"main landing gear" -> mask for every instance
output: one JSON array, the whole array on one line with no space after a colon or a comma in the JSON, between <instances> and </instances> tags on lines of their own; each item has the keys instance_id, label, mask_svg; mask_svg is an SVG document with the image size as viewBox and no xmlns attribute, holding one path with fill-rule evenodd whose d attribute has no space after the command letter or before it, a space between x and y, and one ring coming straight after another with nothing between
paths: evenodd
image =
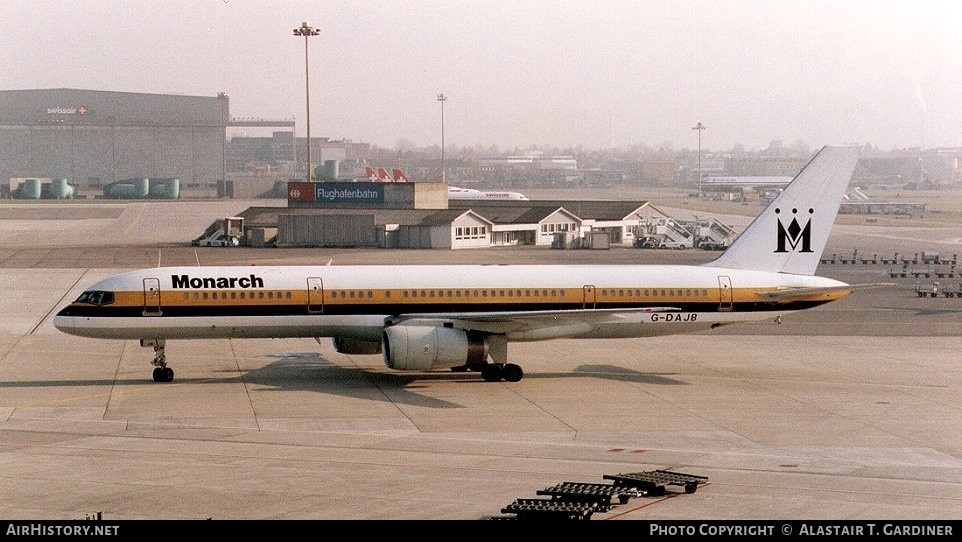
<instances>
[{"instance_id":1,"label":"main landing gear","mask_svg":"<svg viewBox=\"0 0 962 542\"><path fill-rule=\"evenodd\" d=\"M480 372L483 379L489 382L497 382L504 380L511 382L518 382L523 378L524 374L522 368L518 365L510 363L503 364L490 362L479 363L452 367L451 371L458 372L473 371Z\"/></svg>"},{"instance_id":2,"label":"main landing gear","mask_svg":"<svg viewBox=\"0 0 962 542\"><path fill-rule=\"evenodd\" d=\"M152 375L154 382L171 382L174 377L174 373L172 369L167 366L165 355L165 341L162 339L155 339L153 340L141 340L141 346L146 347L153 347L155 356L151 364L155 366Z\"/></svg>"},{"instance_id":3,"label":"main landing gear","mask_svg":"<svg viewBox=\"0 0 962 542\"><path fill-rule=\"evenodd\" d=\"M519 365L507 362L507 338L503 335L491 335L486 338L487 353L490 357L490 363L486 360L456 368L453 370L470 370L480 372L483 379L489 382L498 382L502 380L510 382L518 382L523 378L524 372Z\"/></svg>"},{"instance_id":4,"label":"main landing gear","mask_svg":"<svg viewBox=\"0 0 962 542\"><path fill-rule=\"evenodd\" d=\"M523 369L518 365L510 363L506 364L488 363L481 367L481 375L484 380L490 382L497 382L503 379L509 382L519 382L523 377Z\"/></svg>"}]
</instances>

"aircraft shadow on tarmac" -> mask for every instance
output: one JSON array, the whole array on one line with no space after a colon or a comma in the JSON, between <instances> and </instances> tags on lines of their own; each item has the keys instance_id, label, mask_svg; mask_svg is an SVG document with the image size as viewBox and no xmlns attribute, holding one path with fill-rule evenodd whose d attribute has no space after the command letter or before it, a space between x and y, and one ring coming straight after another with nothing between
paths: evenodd
<instances>
[{"instance_id":1,"label":"aircraft shadow on tarmac","mask_svg":"<svg viewBox=\"0 0 962 542\"><path fill-rule=\"evenodd\" d=\"M667 373L650 373L637 371L613 365L583 365L579 366L571 373L556 373L560 377L569 377L573 374L580 376L591 376L598 378L623 382L630 382L657 385L688 385L690 384L669 377ZM535 376L544 376L542 375L532 375ZM554 373L550 376L554 377Z\"/></svg>"},{"instance_id":2,"label":"aircraft shadow on tarmac","mask_svg":"<svg viewBox=\"0 0 962 542\"><path fill-rule=\"evenodd\" d=\"M318 353L271 354L279 360L257 369L244 373L241 378L248 383L269 386L276 391L308 391L371 400L389 401L393 403L432 408L466 408L459 404L427 396L417 391L430 388L432 382L454 382L468 385L489 386L493 383L485 382L477 372L454 372L398 373L364 367L346 367L332 363ZM666 375L640 372L612 365L582 365L570 372L528 373L524 379L578 379L586 377L658 385L687 385ZM228 380L236 382L235 378Z\"/></svg>"},{"instance_id":3,"label":"aircraft shadow on tarmac","mask_svg":"<svg viewBox=\"0 0 962 542\"><path fill-rule=\"evenodd\" d=\"M463 405L427 396L416 391L429 388L432 382L446 381L481 386L497 385L484 381L477 372L451 372L403 373L383 372L365 367L347 367L331 363L319 353L308 352L270 355L278 360L253 370L245 371L216 371L209 377L190 377L178 376L172 384L151 382L146 369L144 378L73 380L43 380L0 382L0 388L48 387L147 386L230 384L244 383L269 387L269 391L307 391L347 397L439 409L466 408ZM526 374L525 379L581 379L585 377L654 385L688 385L665 374L647 373L608 364L580 365L570 372L533 372Z\"/></svg>"}]
</instances>

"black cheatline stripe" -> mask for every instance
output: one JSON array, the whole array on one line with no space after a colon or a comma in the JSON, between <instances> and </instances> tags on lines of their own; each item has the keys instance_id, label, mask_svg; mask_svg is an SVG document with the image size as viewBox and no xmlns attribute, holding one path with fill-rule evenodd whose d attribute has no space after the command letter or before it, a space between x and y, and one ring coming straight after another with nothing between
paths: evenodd
<instances>
[{"instance_id":1,"label":"black cheatline stripe","mask_svg":"<svg viewBox=\"0 0 962 542\"><path fill-rule=\"evenodd\" d=\"M553 310L583 310L582 302L575 303L511 304L481 304L459 303L429 304L329 304L312 306L311 312L304 304L290 305L169 305L161 307L161 317L207 317L325 315L368 315L373 314L396 315L415 315L421 313L477 313L514 311L519 312ZM144 306L99 306L75 304L65 308L57 315L64 316L91 317L144 317ZM683 312L720 312L718 303L648 303L644 304L626 303L595 303L594 309L632 309L662 306L678 307ZM765 312L806 309L823 304L828 301L801 301L777 305L769 303L734 303L730 312Z\"/></svg>"}]
</instances>

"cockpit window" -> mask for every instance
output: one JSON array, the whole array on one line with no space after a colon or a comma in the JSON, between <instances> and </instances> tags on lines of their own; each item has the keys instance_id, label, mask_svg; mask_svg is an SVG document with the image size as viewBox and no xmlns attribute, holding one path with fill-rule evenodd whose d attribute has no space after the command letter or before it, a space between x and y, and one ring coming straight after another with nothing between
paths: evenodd
<instances>
[{"instance_id":1,"label":"cockpit window","mask_svg":"<svg viewBox=\"0 0 962 542\"><path fill-rule=\"evenodd\" d=\"M86 291L80 295L76 301L78 303L83 303L101 306L102 305L108 305L114 303L114 293L107 291Z\"/></svg>"}]
</instances>

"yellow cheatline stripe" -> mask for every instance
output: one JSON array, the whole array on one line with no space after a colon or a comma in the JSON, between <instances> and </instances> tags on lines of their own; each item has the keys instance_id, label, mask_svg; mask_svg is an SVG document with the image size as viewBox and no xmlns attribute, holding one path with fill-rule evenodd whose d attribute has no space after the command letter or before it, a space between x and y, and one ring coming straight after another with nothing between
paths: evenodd
<instances>
[{"instance_id":1,"label":"yellow cheatline stripe","mask_svg":"<svg viewBox=\"0 0 962 542\"><path fill-rule=\"evenodd\" d=\"M322 301L326 304L350 305L355 304L415 304L444 302L497 303L512 302L520 304L554 300L582 302L584 293L581 288L436 288L382 289L323 289L323 300L313 299L312 304ZM287 290L175 291L167 290L162 292L161 306L271 305L278 304L307 304L309 292L302 290ZM649 303L684 302L714 303L719 301L721 293L718 289L698 288L595 288L594 302L645 302ZM129 292L116 292L116 306L143 306L143 292ZM734 288L731 292L733 302L757 301L758 289ZM275 294L268 299L267 292Z\"/></svg>"}]
</instances>

